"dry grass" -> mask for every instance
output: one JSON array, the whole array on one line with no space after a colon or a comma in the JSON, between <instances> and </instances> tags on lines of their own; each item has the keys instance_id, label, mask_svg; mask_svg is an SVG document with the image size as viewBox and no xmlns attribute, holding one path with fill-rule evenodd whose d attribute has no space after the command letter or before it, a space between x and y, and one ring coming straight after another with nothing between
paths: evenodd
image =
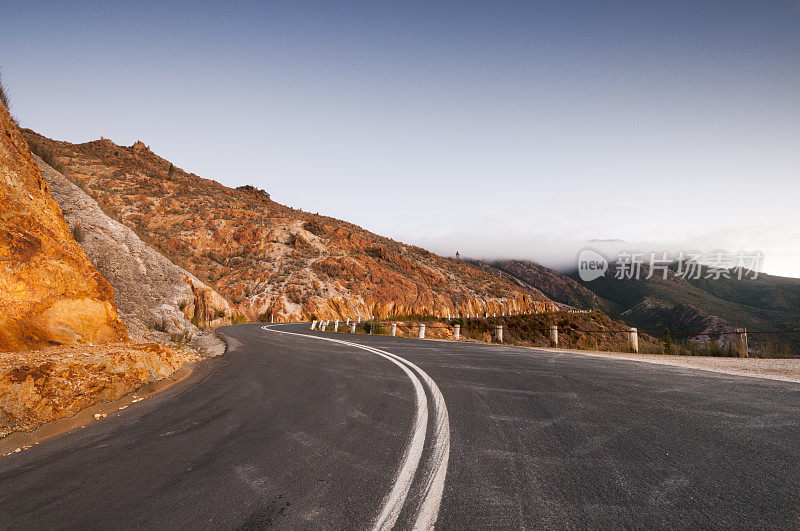
<instances>
[{"instance_id":1,"label":"dry grass","mask_svg":"<svg viewBox=\"0 0 800 531\"><path fill-rule=\"evenodd\" d=\"M0 101L6 109L10 111L10 99L6 90L6 88L2 80L2 70L0 70Z\"/></svg>"},{"instance_id":2,"label":"dry grass","mask_svg":"<svg viewBox=\"0 0 800 531\"><path fill-rule=\"evenodd\" d=\"M27 138L30 151L39 157L47 164L60 173L65 174L65 168L59 161L54 150L44 144L37 142L29 137Z\"/></svg>"}]
</instances>

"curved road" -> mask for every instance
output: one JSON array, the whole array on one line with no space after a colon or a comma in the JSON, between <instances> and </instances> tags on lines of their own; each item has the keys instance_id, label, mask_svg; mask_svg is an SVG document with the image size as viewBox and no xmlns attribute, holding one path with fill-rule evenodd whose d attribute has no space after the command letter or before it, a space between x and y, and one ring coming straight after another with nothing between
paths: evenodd
<instances>
[{"instance_id":1,"label":"curved road","mask_svg":"<svg viewBox=\"0 0 800 531\"><path fill-rule=\"evenodd\" d=\"M190 378L155 396L72 433L47 440L29 450L0 459L0 528L157 528L176 527L253 528L377 528L425 526L434 521L439 528L635 527L639 528L694 527L800 527L800 384L749 378L552 351L395 338L309 332L306 325L245 325L223 329L231 347L225 356L201 363Z\"/></svg>"}]
</instances>

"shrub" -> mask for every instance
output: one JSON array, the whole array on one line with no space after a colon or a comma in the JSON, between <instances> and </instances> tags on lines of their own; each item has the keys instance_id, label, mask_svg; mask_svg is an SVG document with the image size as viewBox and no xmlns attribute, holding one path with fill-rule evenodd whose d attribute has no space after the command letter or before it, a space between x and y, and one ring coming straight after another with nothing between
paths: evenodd
<instances>
[{"instance_id":1,"label":"shrub","mask_svg":"<svg viewBox=\"0 0 800 531\"><path fill-rule=\"evenodd\" d=\"M60 173L65 174L65 167L58 161L54 150L45 145L38 142L32 139L28 139L29 150L36 155L47 164Z\"/></svg>"},{"instance_id":2,"label":"shrub","mask_svg":"<svg viewBox=\"0 0 800 531\"><path fill-rule=\"evenodd\" d=\"M314 219L310 219L304 223L303 228L307 231L315 235L320 236L325 234L324 228L318 220Z\"/></svg>"},{"instance_id":3,"label":"shrub","mask_svg":"<svg viewBox=\"0 0 800 531\"><path fill-rule=\"evenodd\" d=\"M5 86L2 81L2 71L0 71L0 101L10 113L10 99L6 91Z\"/></svg>"},{"instance_id":4,"label":"shrub","mask_svg":"<svg viewBox=\"0 0 800 531\"><path fill-rule=\"evenodd\" d=\"M191 341L192 336L188 330L184 330L183 332L179 333L174 333L170 335L170 341L175 344L176 349L181 349L185 343Z\"/></svg>"},{"instance_id":5,"label":"shrub","mask_svg":"<svg viewBox=\"0 0 800 531\"><path fill-rule=\"evenodd\" d=\"M84 228L82 224L78 223L72 227L71 232L75 241L79 243L83 242L85 235Z\"/></svg>"},{"instance_id":6,"label":"shrub","mask_svg":"<svg viewBox=\"0 0 800 531\"><path fill-rule=\"evenodd\" d=\"M664 340L663 338L664 346L664 350L665 354L673 354L673 344L669 328L666 328L664 334Z\"/></svg>"},{"instance_id":7,"label":"shrub","mask_svg":"<svg viewBox=\"0 0 800 531\"><path fill-rule=\"evenodd\" d=\"M245 185L235 188L238 190L256 195L259 198L269 200L270 198L270 194L263 190L258 188L251 185Z\"/></svg>"}]
</instances>

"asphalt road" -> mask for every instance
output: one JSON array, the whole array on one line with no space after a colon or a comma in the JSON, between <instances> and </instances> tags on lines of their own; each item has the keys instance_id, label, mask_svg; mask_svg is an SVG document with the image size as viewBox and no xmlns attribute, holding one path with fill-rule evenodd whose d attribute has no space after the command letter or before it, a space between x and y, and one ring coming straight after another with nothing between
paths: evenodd
<instances>
[{"instance_id":1,"label":"asphalt road","mask_svg":"<svg viewBox=\"0 0 800 531\"><path fill-rule=\"evenodd\" d=\"M270 331L257 324L225 328L233 347L227 355L204 363L186 381L76 432L49 439L27 451L0 459L0 528L197 528L362 528L423 525L433 520L443 529L631 527L638 528L709 527L713 528L800 527L800 384L766 380L541 350L370 336L339 335L306 331L307 325L277 325Z\"/></svg>"}]
</instances>

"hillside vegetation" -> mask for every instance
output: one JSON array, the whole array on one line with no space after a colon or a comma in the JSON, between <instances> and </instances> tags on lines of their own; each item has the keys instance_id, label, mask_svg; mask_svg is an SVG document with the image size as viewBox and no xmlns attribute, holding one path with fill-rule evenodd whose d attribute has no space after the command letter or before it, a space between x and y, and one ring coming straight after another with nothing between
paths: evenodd
<instances>
[{"instance_id":1,"label":"hillside vegetation","mask_svg":"<svg viewBox=\"0 0 800 531\"><path fill-rule=\"evenodd\" d=\"M342 221L289 208L272 201L267 193L252 187L230 188L184 171L155 154L140 141L127 148L104 139L81 144L53 141L26 129L25 133L34 151L47 156L70 179L86 191L113 218L134 230L140 238L219 291L236 306L237 311L251 320L298 320L311 318L361 318L415 313L446 316L461 314L535 312L556 309L552 302L538 290L523 288L457 260L441 257L422 249L381 237Z\"/></svg>"}]
</instances>

